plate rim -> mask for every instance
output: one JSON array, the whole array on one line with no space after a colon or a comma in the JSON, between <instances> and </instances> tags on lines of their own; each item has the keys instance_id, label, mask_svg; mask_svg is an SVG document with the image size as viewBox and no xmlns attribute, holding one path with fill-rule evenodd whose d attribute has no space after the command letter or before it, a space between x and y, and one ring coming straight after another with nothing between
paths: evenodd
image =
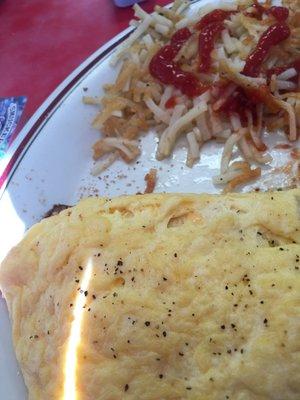
<instances>
[{"instance_id":1,"label":"plate rim","mask_svg":"<svg viewBox=\"0 0 300 400\"><path fill-rule=\"evenodd\" d=\"M129 26L100 47L87 58L66 77L43 102L34 113L20 131L6 153L2 166L0 162L0 201L8 188L14 174L23 158L39 134L43 127L79 83L87 76L108 56L114 51L116 47L126 39L135 28Z\"/></svg>"}]
</instances>

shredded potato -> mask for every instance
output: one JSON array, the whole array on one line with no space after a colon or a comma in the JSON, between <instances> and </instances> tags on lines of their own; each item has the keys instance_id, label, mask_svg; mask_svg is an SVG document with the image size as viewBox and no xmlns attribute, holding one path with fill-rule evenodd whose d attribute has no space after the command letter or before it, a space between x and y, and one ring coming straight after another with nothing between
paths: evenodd
<instances>
[{"instance_id":1,"label":"shredded potato","mask_svg":"<svg viewBox=\"0 0 300 400\"><path fill-rule=\"evenodd\" d=\"M114 83L103 86L106 94L101 98L84 97L83 103L102 107L91 125L103 135L94 145L94 159L99 161L93 172L101 171L119 157L129 163L141 154L136 139L151 127L155 128L159 136L156 158L160 160L170 156L179 136L184 136L187 144L187 166L192 167L200 158L200 152L204 143L212 139L225 144L221 162L221 175L214 178L214 184L226 184L225 191L233 190L238 186L261 175L260 168L251 168L250 164L267 164L272 160L262 139L264 130L271 132L280 129L285 133L290 141L295 141L298 137L300 125L300 78L299 67L294 66L293 62L300 64L300 17L298 0L283 0L283 6L288 8L289 14L286 24L291 32L287 39L271 47L262 63L259 73L251 76L244 71L248 56L252 54L265 31L276 23L276 17L270 12L271 0L260 3L263 8L263 15L257 15L257 7L252 0L242 0L235 4L225 3L218 7L230 12L223 22L223 28L216 37L211 55L211 66L209 71L199 71L199 31L196 26L200 19L215 9L214 3L188 15L189 0L176 0L171 8L156 6L152 14L147 13L137 4L133 7L136 19L130 24L136 29L117 49L112 59L113 63L121 63L120 71ZM163 46L168 45L175 32L181 28L189 29L190 36L175 55L173 61L185 72L192 73L206 88L203 94L193 98L183 94L181 90L169 84L165 84L151 75L149 65L152 59ZM244 96L243 113L235 111L224 111L230 102L240 101L240 95ZM245 160L242 168L232 161L235 146Z\"/></svg>"}]
</instances>

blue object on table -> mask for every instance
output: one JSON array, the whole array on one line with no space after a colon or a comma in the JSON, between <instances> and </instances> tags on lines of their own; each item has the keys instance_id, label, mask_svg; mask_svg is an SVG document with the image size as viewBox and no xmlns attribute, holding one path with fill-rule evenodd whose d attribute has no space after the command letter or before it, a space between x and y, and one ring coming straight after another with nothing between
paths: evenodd
<instances>
[{"instance_id":1,"label":"blue object on table","mask_svg":"<svg viewBox=\"0 0 300 400\"><path fill-rule=\"evenodd\" d=\"M0 161L6 152L10 144L11 138L24 109L27 99L25 96L18 97L0 98Z\"/></svg>"},{"instance_id":2,"label":"blue object on table","mask_svg":"<svg viewBox=\"0 0 300 400\"><path fill-rule=\"evenodd\" d=\"M133 5L133 4L138 3L143 1L145 0L114 0L115 5L119 7L125 7Z\"/></svg>"}]
</instances>

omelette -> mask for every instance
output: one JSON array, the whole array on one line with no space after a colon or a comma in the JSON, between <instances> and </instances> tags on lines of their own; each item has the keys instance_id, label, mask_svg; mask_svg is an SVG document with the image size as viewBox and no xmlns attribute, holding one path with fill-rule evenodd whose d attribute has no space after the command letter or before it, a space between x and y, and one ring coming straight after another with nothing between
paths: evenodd
<instances>
[{"instance_id":1,"label":"omelette","mask_svg":"<svg viewBox=\"0 0 300 400\"><path fill-rule=\"evenodd\" d=\"M299 211L300 189L279 192L217 195L156 194L113 198L89 198L55 216L45 219L31 228L21 242L9 252L0 269L0 286L7 302L12 323L15 350L31 400L136 400L300 400L300 230Z\"/></svg>"}]
</instances>

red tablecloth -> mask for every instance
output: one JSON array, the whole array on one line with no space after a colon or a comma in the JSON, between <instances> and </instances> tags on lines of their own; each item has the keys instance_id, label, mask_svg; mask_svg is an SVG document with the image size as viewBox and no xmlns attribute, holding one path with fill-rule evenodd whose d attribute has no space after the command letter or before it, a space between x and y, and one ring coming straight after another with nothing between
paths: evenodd
<instances>
[{"instance_id":1,"label":"red tablecloth","mask_svg":"<svg viewBox=\"0 0 300 400\"><path fill-rule=\"evenodd\" d=\"M0 97L24 95L28 97L28 102L22 119L22 123L26 122L40 105L62 80L75 68L98 48L126 27L133 14L131 8L122 9L115 6L112 0L0 0ZM143 3L143 7L149 11L153 8L154 4L166 5L170 0L148 0Z\"/></svg>"}]
</instances>

